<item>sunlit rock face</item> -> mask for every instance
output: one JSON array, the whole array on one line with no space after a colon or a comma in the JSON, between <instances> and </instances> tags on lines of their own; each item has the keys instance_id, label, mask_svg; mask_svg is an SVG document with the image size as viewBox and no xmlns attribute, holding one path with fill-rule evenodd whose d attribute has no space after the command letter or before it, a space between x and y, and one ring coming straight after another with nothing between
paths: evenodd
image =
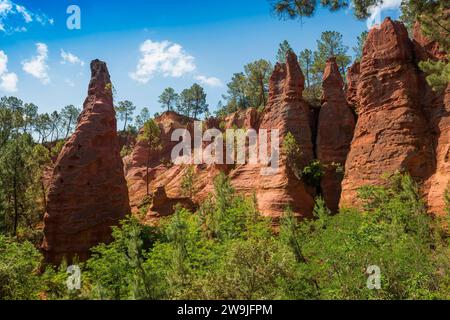
<instances>
[{"instance_id":1,"label":"sunlit rock face","mask_svg":"<svg viewBox=\"0 0 450 320\"><path fill-rule=\"evenodd\" d=\"M69 263L76 257L83 261L89 257L91 248L100 243L111 241L112 226L116 226L130 211L128 192L123 169L123 164L120 154L119 139L117 133L115 112L113 106L112 87L106 63L96 60L91 63L92 77L89 86L88 96L86 100L75 131L64 147L55 164L49 188L44 232L45 236L42 247L46 258L48 262L58 264L65 258Z\"/></svg>"},{"instance_id":2,"label":"sunlit rock face","mask_svg":"<svg viewBox=\"0 0 450 320\"><path fill-rule=\"evenodd\" d=\"M356 123L353 113L347 103L346 96L344 92L344 82L339 71L335 58L330 58L327 62L323 77L323 103L320 111L318 123L318 130L316 142L316 154L324 168L325 173L321 183L321 191L327 207L334 212L338 211L341 192L341 185L344 167L350 148Z\"/></svg>"},{"instance_id":3,"label":"sunlit rock face","mask_svg":"<svg viewBox=\"0 0 450 320\"><path fill-rule=\"evenodd\" d=\"M248 163L232 165L195 165L194 193L191 199L187 199L181 186L187 167L167 164L171 157L171 151L178 142L171 141L171 136L175 129L185 128L193 135L193 120L172 112L168 112L155 119L161 130L162 149L149 152L146 145L138 142L131 155L125 159L126 174L133 213L147 210L147 218L151 220L158 217L173 213L173 204L180 203L187 207L193 202L197 208L214 190L214 178L221 172L225 173L238 193L256 198L260 212L264 215L276 219L282 216L285 209L290 206L298 216L310 216L314 205L315 190L306 186L294 176L286 164L286 159L281 155L278 171L274 175L265 176L261 174L261 168L267 164L252 164ZM270 138L272 130L279 129L281 146L286 134L290 132L295 136L303 151L305 164L309 163L314 157L310 125L310 111L302 96L304 85L304 78L295 54L289 53L286 64L277 64L270 80L268 104L263 112L259 112L255 109L242 110L220 119L212 118L204 122L204 129L215 128L224 131L228 129L266 129ZM148 171L150 196L147 197L147 160L150 166ZM162 197L172 205L162 206L157 204ZM150 205L144 209L145 197L150 198ZM272 144L269 138L268 145Z\"/></svg>"},{"instance_id":4,"label":"sunlit rock face","mask_svg":"<svg viewBox=\"0 0 450 320\"><path fill-rule=\"evenodd\" d=\"M382 24L380 28L373 28L369 34L363 52L360 68L357 89L358 119L354 137L346 164L345 177L342 186L341 206L353 206L357 204L357 190L361 187L367 185L379 185L383 183L383 175L399 171L409 172L418 182L425 182L433 173L435 169L435 155L431 125L425 111L422 99L423 92L420 91L421 81L421 75L415 59L415 50L404 25L387 18Z\"/></svg>"}]
</instances>

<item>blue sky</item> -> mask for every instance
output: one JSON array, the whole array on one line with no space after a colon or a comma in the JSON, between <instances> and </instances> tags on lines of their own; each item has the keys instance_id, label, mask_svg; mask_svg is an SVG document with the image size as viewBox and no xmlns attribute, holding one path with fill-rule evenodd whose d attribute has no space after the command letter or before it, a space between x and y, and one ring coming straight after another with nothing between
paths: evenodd
<instances>
[{"instance_id":1,"label":"blue sky","mask_svg":"<svg viewBox=\"0 0 450 320\"><path fill-rule=\"evenodd\" d=\"M157 100L163 89L170 86L180 91L196 82L202 83L206 90L210 107L214 110L233 73L241 71L246 63L262 58L274 61L279 42L287 39L296 52L307 48L314 49L322 31L335 30L343 34L345 44L351 48L355 45L356 37L367 28L366 22L356 20L348 9L333 13L320 9L313 18L296 21L281 21L272 15L268 0L174 0L170 1L142 0L115 1L83 0L0 0L0 77L7 79L0 83L0 95L15 95L27 102L38 104L41 112L49 112L71 104L81 106L85 98L90 74L89 63L92 59L98 58L107 62L117 94L117 100L131 99L139 108L149 107L152 114L161 110ZM81 30L69 30L66 26L68 5L77 4L81 10ZM385 10L383 16L390 15L397 16L397 10ZM7 12L7 4L15 5Z\"/></svg>"}]
</instances>

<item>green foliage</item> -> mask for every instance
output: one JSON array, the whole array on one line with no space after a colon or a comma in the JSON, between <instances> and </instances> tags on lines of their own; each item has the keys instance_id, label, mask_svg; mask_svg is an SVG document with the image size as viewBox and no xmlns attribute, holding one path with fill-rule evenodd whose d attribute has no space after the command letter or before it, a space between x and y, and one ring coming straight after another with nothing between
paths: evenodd
<instances>
[{"instance_id":1,"label":"green foliage","mask_svg":"<svg viewBox=\"0 0 450 320\"><path fill-rule=\"evenodd\" d=\"M6 237L0 234L0 300L35 300L39 298L39 294L41 287L41 283L37 273L41 258L40 254L33 244L28 242L20 243L14 239Z\"/></svg>"},{"instance_id":2,"label":"green foliage","mask_svg":"<svg viewBox=\"0 0 450 320\"><path fill-rule=\"evenodd\" d=\"M299 64L305 76L306 86L306 88L310 88L313 83L313 79L312 68L314 64L314 56L312 51L308 49L305 49L299 53L298 60L299 60Z\"/></svg>"},{"instance_id":3,"label":"green foliage","mask_svg":"<svg viewBox=\"0 0 450 320\"><path fill-rule=\"evenodd\" d=\"M285 40L281 43L280 43L276 58L279 63L286 63L286 56L289 51L293 51L288 41L286 40Z\"/></svg>"},{"instance_id":4,"label":"green foliage","mask_svg":"<svg viewBox=\"0 0 450 320\"><path fill-rule=\"evenodd\" d=\"M321 39L317 41L317 51L314 52L314 59L313 72L321 78L326 65L326 61L331 57L335 57L341 73L341 74L345 80L346 69L351 61L351 57L347 55L348 47L343 44L343 36L339 32L333 31L326 31L321 34Z\"/></svg>"},{"instance_id":5,"label":"green foliage","mask_svg":"<svg viewBox=\"0 0 450 320\"><path fill-rule=\"evenodd\" d=\"M299 180L303 180L308 185L316 187L320 186L321 179L325 173L323 165L317 160L315 160L306 165L304 164L303 155L301 148L296 139L291 133L288 133L284 139L283 144L283 151L286 156L288 165L294 174Z\"/></svg>"},{"instance_id":6,"label":"green foliage","mask_svg":"<svg viewBox=\"0 0 450 320\"><path fill-rule=\"evenodd\" d=\"M120 156L123 158L127 156L131 155L132 151L133 153L133 148L130 146L128 146L124 145L120 153Z\"/></svg>"},{"instance_id":7,"label":"green foliage","mask_svg":"<svg viewBox=\"0 0 450 320\"><path fill-rule=\"evenodd\" d=\"M114 242L108 245L102 244L93 249L93 257L87 262L86 269L87 275L92 284L91 298L100 299L117 300L138 299L155 299L157 294L152 286L152 282L151 275L146 272L143 265L144 261L144 257L158 239L160 235L154 228L141 225L135 218L129 218L122 223L121 227L113 227L113 234Z\"/></svg>"},{"instance_id":8,"label":"green foliage","mask_svg":"<svg viewBox=\"0 0 450 320\"><path fill-rule=\"evenodd\" d=\"M77 121L78 115L79 117L81 110L72 105L71 105L64 107L63 110L62 109L61 114L63 124L63 128L67 129L65 135L64 139L67 139L70 133L73 131Z\"/></svg>"},{"instance_id":9,"label":"green foliage","mask_svg":"<svg viewBox=\"0 0 450 320\"><path fill-rule=\"evenodd\" d=\"M150 119L145 123L141 132L139 136L138 137L138 141L143 142L144 142L148 145L150 149L155 150L159 148L161 142L160 140L161 130L156 122L152 119Z\"/></svg>"},{"instance_id":10,"label":"green foliage","mask_svg":"<svg viewBox=\"0 0 450 320\"><path fill-rule=\"evenodd\" d=\"M133 218L126 219L121 226L113 229L114 241L109 244L101 244L92 250L93 254L86 264L82 264L82 291L69 292L65 285L67 277L65 264L58 269L48 268L41 276L37 272L41 257L32 244L0 236L0 299L114 299L118 300L129 299L449 299L450 278L446 270L450 269L448 233L427 214L415 183L408 175L394 174L387 180L385 187L364 187L360 192L363 210L346 209L333 216L321 198L317 199L313 217L300 219L288 208L281 220L279 236L275 235L268 221L259 214L255 200L237 195L226 176L222 174L215 179L215 191L195 214L179 207L173 216L162 219L157 227L144 226ZM370 290L367 286L367 267L376 265L381 270L381 290Z\"/></svg>"},{"instance_id":11,"label":"green foliage","mask_svg":"<svg viewBox=\"0 0 450 320\"><path fill-rule=\"evenodd\" d=\"M448 1L416 0L402 1L402 20L406 22L410 30L416 21L419 21L422 33L429 39L437 42L441 51L447 54L447 61L422 61L419 65L422 70L427 74L427 83L436 91L444 89L450 81L450 69L448 56L450 47L450 21L448 13Z\"/></svg>"},{"instance_id":12,"label":"green foliage","mask_svg":"<svg viewBox=\"0 0 450 320\"><path fill-rule=\"evenodd\" d=\"M235 73L232 78L230 83L227 84L228 89L227 90L227 95L223 98L227 100L227 104L225 114L234 112L240 109L245 109L249 107L250 103L250 98L248 95L248 86L249 88L248 80L245 74L241 72L242 73Z\"/></svg>"},{"instance_id":13,"label":"green foliage","mask_svg":"<svg viewBox=\"0 0 450 320\"><path fill-rule=\"evenodd\" d=\"M178 95L173 88L169 87L168 89L167 87L159 97L159 101L158 101L161 105L161 107L167 109L167 111L173 111L176 107L178 104L179 97Z\"/></svg>"},{"instance_id":14,"label":"green foliage","mask_svg":"<svg viewBox=\"0 0 450 320\"><path fill-rule=\"evenodd\" d=\"M346 210L333 217L326 215L310 222L305 222L309 227L311 234L303 248L308 264L307 272L312 276L320 289L320 298L329 299L398 299L430 299L448 295L438 286L445 285L445 280L437 270L448 267L448 262L436 262L435 257L440 254L429 249L438 239L433 239L431 230L432 222L426 213L418 195L417 187L408 175L395 175L390 181L388 187L366 187L361 192L361 196L365 203L365 211ZM381 290L369 290L366 286L367 276L364 271L373 264L381 267Z\"/></svg>"},{"instance_id":15,"label":"green foliage","mask_svg":"<svg viewBox=\"0 0 450 320\"><path fill-rule=\"evenodd\" d=\"M51 148L50 152L50 156L53 157L57 158L60 153L62 150L66 142L65 140L58 140L55 145Z\"/></svg>"},{"instance_id":16,"label":"green foliage","mask_svg":"<svg viewBox=\"0 0 450 320\"><path fill-rule=\"evenodd\" d=\"M291 256L276 240L267 238L257 239L253 238L246 241L232 241L228 244L221 260L215 266L214 271L200 281L198 298L202 299L227 300L259 300L278 299L282 297L282 287L278 286L278 282L282 281L283 275L288 273L291 265L289 260Z\"/></svg>"},{"instance_id":17,"label":"green foliage","mask_svg":"<svg viewBox=\"0 0 450 320\"><path fill-rule=\"evenodd\" d=\"M285 137L283 143L282 149L286 156L288 165L294 174L299 180L301 179L302 163L303 152L295 137L289 132Z\"/></svg>"},{"instance_id":18,"label":"green foliage","mask_svg":"<svg viewBox=\"0 0 450 320\"><path fill-rule=\"evenodd\" d=\"M353 48L354 53L356 58L356 61L361 61L364 45L368 35L368 31L363 31L357 38L357 46Z\"/></svg>"},{"instance_id":19,"label":"green foliage","mask_svg":"<svg viewBox=\"0 0 450 320\"><path fill-rule=\"evenodd\" d=\"M161 149L162 145L160 138L161 134L161 130L158 124L152 119L150 119L145 123L143 128L137 140L146 144L147 150L147 164L146 162L147 178L146 184L147 186L147 195L150 195L149 184L150 183L149 178L149 170L151 158L152 153Z\"/></svg>"},{"instance_id":20,"label":"green foliage","mask_svg":"<svg viewBox=\"0 0 450 320\"><path fill-rule=\"evenodd\" d=\"M272 5L272 9L280 18L293 19L301 19L304 17L309 17L313 16L318 6L318 0L271 0ZM369 10L370 6L375 6L381 3L383 0L353 0L349 1L335 0L320 0L320 5L325 8L327 8L331 11L335 11L343 8L347 8L351 3L354 15L359 19L366 19L369 15Z\"/></svg>"},{"instance_id":21,"label":"green foliage","mask_svg":"<svg viewBox=\"0 0 450 320\"><path fill-rule=\"evenodd\" d=\"M324 167L323 166L319 160L313 160L311 163L303 168L301 174L301 179L307 184L311 186L318 187L320 186L321 180L325 173Z\"/></svg>"},{"instance_id":22,"label":"green foliage","mask_svg":"<svg viewBox=\"0 0 450 320\"><path fill-rule=\"evenodd\" d=\"M204 90L204 88L197 84L193 84L190 88L182 91L179 97L179 102L177 107L177 111L182 114L188 117L192 116L195 120L199 116L208 112L209 108L206 99L207 96Z\"/></svg>"},{"instance_id":23,"label":"green foliage","mask_svg":"<svg viewBox=\"0 0 450 320\"><path fill-rule=\"evenodd\" d=\"M450 63L443 61L436 61L429 60L425 61L421 61L418 66L428 75L426 79L428 84L434 89L432 90L439 91L445 89L450 81Z\"/></svg>"},{"instance_id":24,"label":"green foliage","mask_svg":"<svg viewBox=\"0 0 450 320\"><path fill-rule=\"evenodd\" d=\"M50 160L48 150L42 146L34 144L31 137L27 134L14 134L14 136L8 140L1 150L0 157L0 188L2 191L0 197L0 218L2 218L3 232L15 236L25 236L32 241L35 234L35 226L42 218L43 207L45 203L43 189L40 181L44 167Z\"/></svg>"},{"instance_id":25,"label":"green foliage","mask_svg":"<svg viewBox=\"0 0 450 320\"><path fill-rule=\"evenodd\" d=\"M141 111L139 115L136 116L135 121L135 127L139 130L143 127L145 123L151 119L150 113L148 108L144 107Z\"/></svg>"},{"instance_id":26,"label":"green foliage","mask_svg":"<svg viewBox=\"0 0 450 320\"><path fill-rule=\"evenodd\" d=\"M181 184L181 188L184 195L185 196L192 198L193 196L194 191L195 169L193 166L188 166L185 170L182 180Z\"/></svg>"},{"instance_id":27,"label":"green foliage","mask_svg":"<svg viewBox=\"0 0 450 320\"><path fill-rule=\"evenodd\" d=\"M227 85L227 94L222 97L227 101L227 105L218 110L218 114L225 115L244 109L252 107L259 108L264 108L267 102L268 94L269 79L273 69L271 63L266 60L260 59L244 66L245 72L235 73L230 81Z\"/></svg>"},{"instance_id":28,"label":"green foliage","mask_svg":"<svg viewBox=\"0 0 450 320\"><path fill-rule=\"evenodd\" d=\"M267 102L269 77L270 78L273 68L270 62L266 60L261 59L254 62L248 64L244 67L246 75L248 79L248 87L249 97L255 100L250 104L255 107L265 106Z\"/></svg>"},{"instance_id":29,"label":"green foliage","mask_svg":"<svg viewBox=\"0 0 450 320\"><path fill-rule=\"evenodd\" d=\"M130 101L126 100L127 101L120 101L116 107L115 108L117 115L118 113L118 117L124 124L123 131L127 131L126 130L128 126L128 123L132 121L134 112L136 110L136 106Z\"/></svg>"}]
</instances>

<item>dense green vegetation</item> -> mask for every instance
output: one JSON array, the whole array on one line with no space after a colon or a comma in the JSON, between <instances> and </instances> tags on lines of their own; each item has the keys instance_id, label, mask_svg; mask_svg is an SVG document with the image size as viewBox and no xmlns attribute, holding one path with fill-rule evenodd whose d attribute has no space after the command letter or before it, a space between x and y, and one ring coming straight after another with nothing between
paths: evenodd
<instances>
[{"instance_id":1,"label":"dense green vegetation","mask_svg":"<svg viewBox=\"0 0 450 320\"><path fill-rule=\"evenodd\" d=\"M0 235L0 299L266 299L449 299L450 283L449 235L442 222L427 215L414 182L408 175L396 174L389 179L387 187L366 187L359 192L363 210L345 209L333 217L319 197L312 219L298 220L287 207L277 234L271 226L270 221L260 216L254 199L243 197L235 193L225 175L219 175L215 181L215 191L195 214L179 208L174 216L164 219L157 227L144 226L135 218L129 218L113 231L114 241L94 248L92 258L81 265L82 285L81 290L67 291L65 265L58 269L47 267L44 272L40 267L43 258L29 241L20 242ZM370 290L367 286L368 276L367 271L370 266L379 266L381 274L381 289Z\"/></svg>"},{"instance_id":2,"label":"dense green vegetation","mask_svg":"<svg viewBox=\"0 0 450 320\"><path fill-rule=\"evenodd\" d=\"M42 181L45 166L50 163L51 158L58 154L64 140L73 130L80 111L73 106L67 106L60 112L39 114L37 106L25 103L16 97L1 97L0 103L0 234L36 241L40 238L38 224L42 222L45 203L45 192Z\"/></svg>"}]
</instances>

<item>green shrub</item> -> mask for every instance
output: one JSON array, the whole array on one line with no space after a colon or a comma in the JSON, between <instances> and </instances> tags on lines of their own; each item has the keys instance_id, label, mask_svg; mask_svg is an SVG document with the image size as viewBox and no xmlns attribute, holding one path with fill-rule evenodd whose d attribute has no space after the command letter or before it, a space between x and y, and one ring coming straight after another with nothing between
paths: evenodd
<instances>
[{"instance_id":1,"label":"green shrub","mask_svg":"<svg viewBox=\"0 0 450 320\"><path fill-rule=\"evenodd\" d=\"M38 275L38 268L40 264L41 256L37 249L29 242L19 243L14 239L0 235L0 300L32 300L39 299L39 294L43 288L41 280Z\"/></svg>"},{"instance_id":2,"label":"green shrub","mask_svg":"<svg viewBox=\"0 0 450 320\"><path fill-rule=\"evenodd\" d=\"M324 167L323 166L319 160L315 160L301 170L301 178L307 185L315 187L319 187L321 182L321 180L325 173Z\"/></svg>"}]
</instances>

